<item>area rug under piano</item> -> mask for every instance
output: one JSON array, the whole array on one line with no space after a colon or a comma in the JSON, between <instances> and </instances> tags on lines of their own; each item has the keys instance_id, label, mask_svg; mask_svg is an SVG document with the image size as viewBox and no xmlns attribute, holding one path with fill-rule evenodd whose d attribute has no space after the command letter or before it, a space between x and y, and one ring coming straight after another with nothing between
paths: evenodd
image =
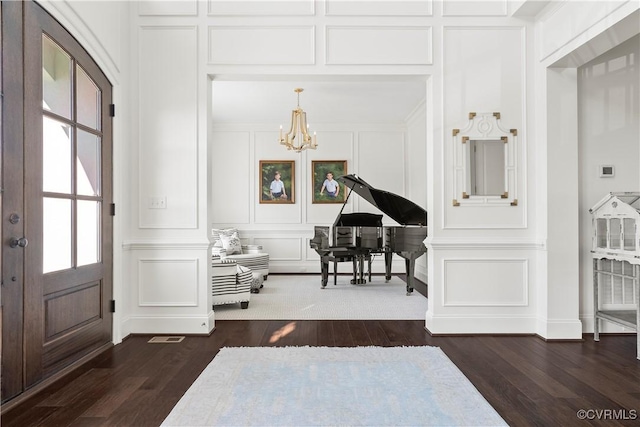
<instances>
[{"instance_id":1,"label":"area rug under piano","mask_svg":"<svg viewBox=\"0 0 640 427\"><path fill-rule=\"evenodd\" d=\"M312 347L290 347L222 348L177 404L162 425L167 426L402 426L499 426L507 425L477 390L438 347L364 347L346 348Z\"/></svg>"},{"instance_id":2,"label":"area rug under piano","mask_svg":"<svg viewBox=\"0 0 640 427\"><path fill-rule=\"evenodd\" d=\"M394 275L387 284L383 276L373 276L371 282L360 285L349 284L351 275L339 275L335 286L331 277L328 286L322 290L319 275L270 275L259 294L252 294L248 309L241 309L240 304L214 306L215 320L391 320L422 320L426 319L427 299L416 290L410 296L406 296L406 283Z\"/></svg>"}]
</instances>

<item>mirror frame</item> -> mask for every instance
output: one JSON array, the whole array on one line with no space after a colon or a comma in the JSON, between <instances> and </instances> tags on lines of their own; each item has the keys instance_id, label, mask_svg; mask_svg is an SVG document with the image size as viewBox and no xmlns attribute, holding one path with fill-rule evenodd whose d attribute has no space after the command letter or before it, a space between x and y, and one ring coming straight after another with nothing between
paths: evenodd
<instances>
[{"instance_id":1,"label":"mirror frame","mask_svg":"<svg viewBox=\"0 0 640 427\"><path fill-rule=\"evenodd\" d=\"M469 112L467 125L461 129L452 129L452 135L454 146L453 206L518 206L517 191L517 129L508 129L503 128L500 121L501 117L500 112L484 113ZM470 161L471 157L470 148L472 140L500 140L504 142L504 192L499 195L472 195L470 189L471 178L470 173Z\"/></svg>"}]
</instances>

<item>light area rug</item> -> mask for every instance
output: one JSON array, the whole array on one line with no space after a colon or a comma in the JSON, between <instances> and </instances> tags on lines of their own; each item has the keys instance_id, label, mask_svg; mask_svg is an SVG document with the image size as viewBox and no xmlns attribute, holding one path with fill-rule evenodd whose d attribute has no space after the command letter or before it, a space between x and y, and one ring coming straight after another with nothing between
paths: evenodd
<instances>
[{"instance_id":1,"label":"light area rug","mask_svg":"<svg viewBox=\"0 0 640 427\"><path fill-rule=\"evenodd\" d=\"M447 426L503 426L507 424L462 373L438 347L366 347L344 348L316 347L288 347L222 348L180 400L164 421L162 426Z\"/></svg>"},{"instance_id":2,"label":"light area rug","mask_svg":"<svg viewBox=\"0 0 640 427\"><path fill-rule=\"evenodd\" d=\"M406 296L406 283L394 275L387 284L383 276L373 276L371 282L359 285L353 285L349 283L351 276L338 276L338 283L334 287L332 276L326 288L322 289L319 275L270 275L259 294L251 294L248 309L241 309L240 304L218 305L214 307L214 320L390 320L422 320L426 319L427 299L414 289L413 295Z\"/></svg>"}]
</instances>

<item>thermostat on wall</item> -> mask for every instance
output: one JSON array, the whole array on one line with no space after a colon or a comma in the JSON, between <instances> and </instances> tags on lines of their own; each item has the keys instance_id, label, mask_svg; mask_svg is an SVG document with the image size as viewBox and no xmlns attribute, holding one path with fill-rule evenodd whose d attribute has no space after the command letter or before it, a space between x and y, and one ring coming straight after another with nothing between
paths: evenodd
<instances>
[{"instance_id":1,"label":"thermostat on wall","mask_svg":"<svg viewBox=\"0 0 640 427\"><path fill-rule=\"evenodd\" d=\"M614 175L614 166L612 165L602 165L598 168L600 168L600 177L613 177Z\"/></svg>"}]
</instances>

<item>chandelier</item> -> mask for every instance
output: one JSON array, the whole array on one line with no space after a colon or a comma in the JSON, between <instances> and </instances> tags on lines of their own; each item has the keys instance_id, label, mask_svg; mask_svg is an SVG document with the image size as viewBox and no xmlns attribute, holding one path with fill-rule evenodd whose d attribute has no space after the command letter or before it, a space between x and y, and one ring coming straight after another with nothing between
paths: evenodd
<instances>
[{"instance_id":1,"label":"chandelier","mask_svg":"<svg viewBox=\"0 0 640 427\"><path fill-rule=\"evenodd\" d=\"M280 129L280 144L286 146L288 150L293 150L299 153L303 150L308 149L316 149L317 147L316 136L315 131L313 137L309 135L309 127L306 120L306 114L299 105L299 101L300 93L305 89L301 88L297 88L293 91L297 93L298 101L297 109L292 110L291 123L289 131L283 136L283 129L281 124Z\"/></svg>"}]
</instances>

